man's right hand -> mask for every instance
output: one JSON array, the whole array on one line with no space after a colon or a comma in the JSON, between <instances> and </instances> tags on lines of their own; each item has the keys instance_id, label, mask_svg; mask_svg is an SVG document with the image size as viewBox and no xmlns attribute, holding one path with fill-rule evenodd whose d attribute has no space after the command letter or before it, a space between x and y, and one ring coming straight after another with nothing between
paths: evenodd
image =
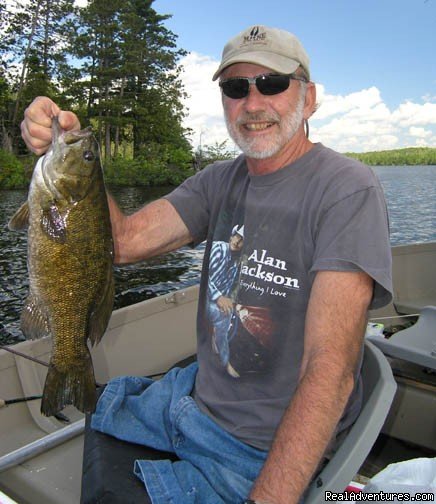
<instances>
[{"instance_id":1,"label":"man's right hand","mask_svg":"<svg viewBox=\"0 0 436 504\"><path fill-rule=\"evenodd\" d=\"M220 296L217 300L216 303L221 312L228 314L231 314L233 310L233 303L232 299L224 296Z\"/></svg>"},{"instance_id":2,"label":"man's right hand","mask_svg":"<svg viewBox=\"0 0 436 504\"><path fill-rule=\"evenodd\" d=\"M51 127L53 117L58 116L60 126L65 130L75 130L80 129L80 123L77 117L74 113L67 111L62 111L52 100L47 97L37 97L29 106L25 111L24 118L21 124L21 130L23 139L29 149L37 155L41 155L45 153L51 144L52 138L52 132Z\"/></svg>"}]
</instances>

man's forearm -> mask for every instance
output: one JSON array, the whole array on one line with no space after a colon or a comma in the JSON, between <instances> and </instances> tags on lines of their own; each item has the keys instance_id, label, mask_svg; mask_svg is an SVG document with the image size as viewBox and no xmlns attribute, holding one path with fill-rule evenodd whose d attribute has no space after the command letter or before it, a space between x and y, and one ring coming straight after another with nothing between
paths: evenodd
<instances>
[{"instance_id":1,"label":"man's forearm","mask_svg":"<svg viewBox=\"0 0 436 504\"><path fill-rule=\"evenodd\" d=\"M150 203L131 215L125 215L120 209L112 196L108 193L108 201L111 219L115 258L115 263L122 264L131 263L150 258L176 249L192 241L192 237L176 210L166 199L160 199Z\"/></svg>"},{"instance_id":2,"label":"man's forearm","mask_svg":"<svg viewBox=\"0 0 436 504\"><path fill-rule=\"evenodd\" d=\"M308 369L300 384L291 404L286 411L275 436L273 444L266 462L251 492L250 498L270 504L286 504L297 503L313 476L334 433L337 424L342 414L353 386L353 376L332 375L332 370L327 366L321 361L313 363L313 371Z\"/></svg>"},{"instance_id":3,"label":"man's forearm","mask_svg":"<svg viewBox=\"0 0 436 504\"><path fill-rule=\"evenodd\" d=\"M317 272L312 289L305 324L304 351L299 383L291 402L282 419L266 462L252 490L252 499L271 504L289 504L298 502L309 483L334 433L352 391L366 325L367 313L373 290L373 280L364 272Z\"/></svg>"}]
</instances>

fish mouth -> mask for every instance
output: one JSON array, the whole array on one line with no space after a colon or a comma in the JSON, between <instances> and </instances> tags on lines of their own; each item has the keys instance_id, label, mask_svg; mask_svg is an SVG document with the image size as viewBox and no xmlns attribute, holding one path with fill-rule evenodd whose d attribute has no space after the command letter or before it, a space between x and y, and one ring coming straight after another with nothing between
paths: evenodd
<instances>
[{"instance_id":1,"label":"fish mouth","mask_svg":"<svg viewBox=\"0 0 436 504\"><path fill-rule=\"evenodd\" d=\"M54 116L52 122L52 145L43 158L41 166L42 176L47 189L51 193L55 200L64 200L65 196L58 187L57 183L58 177L74 177L74 175L56 167L56 163L61 164L65 161L67 153L71 146L77 145L72 150L81 149L81 141L90 142L88 139L93 136L91 126L81 130L69 131L63 130L59 124L58 116Z\"/></svg>"},{"instance_id":2,"label":"fish mouth","mask_svg":"<svg viewBox=\"0 0 436 504\"><path fill-rule=\"evenodd\" d=\"M52 140L52 145L54 146L59 143L64 143L67 145L71 145L76 143L83 139L88 137L92 135L92 130L90 126L82 130L68 131L63 130L60 126L58 116L54 116L52 122L52 131L53 135Z\"/></svg>"},{"instance_id":3,"label":"fish mouth","mask_svg":"<svg viewBox=\"0 0 436 504\"><path fill-rule=\"evenodd\" d=\"M63 140L66 145L71 145L80 141L92 135L92 132L91 127L87 127L86 129L80 130L64 132L62 135Z\"/></svg>"}]
</instances>

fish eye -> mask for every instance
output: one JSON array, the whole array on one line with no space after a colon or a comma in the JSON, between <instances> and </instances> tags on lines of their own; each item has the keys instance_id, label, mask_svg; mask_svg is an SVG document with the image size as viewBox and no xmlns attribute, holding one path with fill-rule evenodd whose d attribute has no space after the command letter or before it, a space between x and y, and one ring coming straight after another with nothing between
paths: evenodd
<instances>
[{"instance_id":1,"label":"fish eye","mask_svg":"<svg viewBox=\"0 0 436 504\"><path fill-rule=\"evenodd\" d=\"M94 153L92 151L88 150L83 153L83 158L87 161L93 161L95 158Z\"/></svg>"}]
</instances>

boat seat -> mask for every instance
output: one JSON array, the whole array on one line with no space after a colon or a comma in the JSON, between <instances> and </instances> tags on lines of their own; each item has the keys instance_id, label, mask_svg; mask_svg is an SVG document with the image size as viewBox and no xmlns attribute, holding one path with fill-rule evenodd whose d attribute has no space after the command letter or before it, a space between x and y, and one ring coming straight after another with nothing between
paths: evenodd
<instances>
[{"instance_id":1,"label":"boat seat","mask_svg":"<svg viewBox=\"0 0 436 504\"><path fill-rule=\"evenodd\" d=\"M392 357L405 360L431 369L436 370L436 306L427 306L422 309L417 322L413 326L395 333L388 339L378 336L366 336L372 342L386 354Z\"/></svg>"},{"instance_id":2,"label":"boat seat","mask_svg":"<svg viewBox=\"0 0 436 504\"><path fill-rule=\"evenodd\" d=\"M324 491L328 490L342 492L355 475L367 456L380 431L386 417L396 389L390 366L382 353L369 342L365 341L362 375L363 385L363 403L361 413L345 438L338 450L310 486L304 504L318 504L326 502ZM81 504L122 504L137 503L152 504L142 483L132 472L135 459L165 459L176 460L174 453L165 453L140 445L124 442L90 428L90 415L86 415ZM191 357L175 365L182 367L193 361L195 357Z\"/></svg>"},{"instance_id":3,"label":"boat seat","mask_svg":"<svg viewBox=\"0 0 436 504\"><path fill-rule=\"evenodd\" d=\"M390 365L382 352L369 342L365 340L362 372L363 394L363 400L361 412L342 443L336 452L321 472L310 485L305 498L305 504L320 504L326 502L325 491L342 492L352 480L365 460L377 438L387 416L397 388Z\"/></svg>"},{"instance_id":4,"label":"boat seat","mask_svg":"<svg viewBox=\"0 0 436 504\"><path fill-rule=\"evenodd\" d=\"M134 462L138 459L159 460L165 459L175 461L178 457L173 453L163 452L145 446L116 439L115 437L93 430L90 425L91 415L87 414L85 422L85 433L80 504L152 504L144 485L133 473ZM174 366L185 367L196 359L194 355L181 361ZM101 394L104 388L100 388L97 394Z\"/></svg>"},{"instance_id":5,"label":"boat seat","mask_svg":"<svg viewBox=\"0 0 436 504\"><path fill-rule=\"evenodd\" d=\"M398 313L407 315L419 313L426 306L436 306L436 269L434 266L434 262L436 248L434 243L419 243L421 244L405 245L392 247L392 276L394 280L394 305Z\"/></svg>"},{"instance_id":6,"label":"boat seat","mask_svg":"<svg viewBox=\"0 0 436 504\"><path fill-rule=\"evenodd\" d=\"M408 315L417 314L421 312L424 307L431 305L436 305L436 297L432 297L418 297L409 300L405 299L398 300L394 300L394 304L396 311L400 314Z\"/></svg>"},{"instance_id":7,"label":"boat seat","mask_svg":"<svg viewBox=\"0 0 436 504\"><path fill-rule=\"evenodd\" d=\"M152 504L144 485L133 473L134 462L138 459L158 460L162 459L177 460L176 454L159 451L145 446L123 441L103 433L94 430L90 428L91 415L87 415L85 423L85 437L83 461L81 493L80 504Z\"/></svg>"}]
</instances>

